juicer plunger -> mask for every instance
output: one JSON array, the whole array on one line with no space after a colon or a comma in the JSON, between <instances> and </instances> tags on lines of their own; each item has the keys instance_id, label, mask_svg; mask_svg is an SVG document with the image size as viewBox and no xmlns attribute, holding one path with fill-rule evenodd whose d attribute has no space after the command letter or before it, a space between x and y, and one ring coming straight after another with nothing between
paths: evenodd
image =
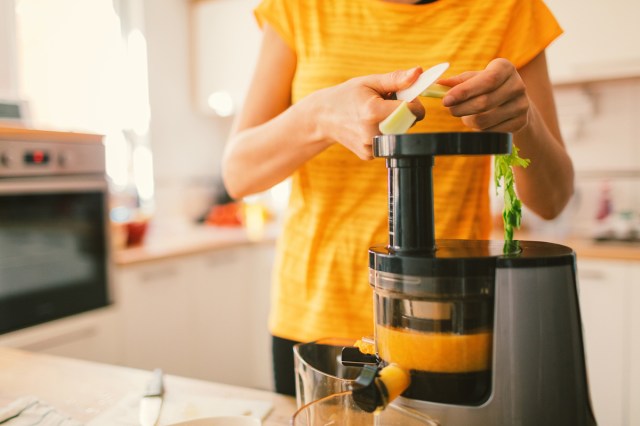
<instances>
[{"instance_id":1,"label":"juicer plunger","mask_svg":"<svg viewBox=\"0 0 640 426\"><path fill-rule=\"evenodd\" d=\"M568 247L544 242L520 241L518 253L503 254L504 241L474 240L436 240L434 230L432 167L436 155L502 155L511 152L511 135L503 133L461 132L385 135L374 137L374 156L386 158L388 170L389 245L369 248L370 282L374 290L375 344L378 364L364 368L353 387L353 398L362 409L371 411L383 408L390 400L381 368L392 366L409 372L410 384L393 403L426 414L444 426L505 425L596 425L589 399L576 285L575 253Z\"/></svg>"}]
</instances>

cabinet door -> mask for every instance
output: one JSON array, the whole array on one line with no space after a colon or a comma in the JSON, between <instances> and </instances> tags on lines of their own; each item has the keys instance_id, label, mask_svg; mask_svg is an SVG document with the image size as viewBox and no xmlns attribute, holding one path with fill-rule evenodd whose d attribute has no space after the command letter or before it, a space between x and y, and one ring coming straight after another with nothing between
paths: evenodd
<instances>
[{"instance_id":1,"label":"cabinet door","mask_svg":"<svg viewBox=\"0 0 640 426\"><path fill-rule=\"evenodd\" d=\"M552 80L560 82L584 79L637 75L640 71L640 51L636 42L640 39L640 27L637 20L640 15L640 1L618 0L603 1L599 0L546 0L547 4L558 20L564 31L563 35L548 48L548 59Z\"/></svg>"},{"instance_id":2,"label":"cabinet door","mask_svg":"<svg viewBox=\"0 0 640 426\"><path fill-rule=\"evenodd\" d=\"M620 263L590 260L586 261L578 260L578 276L579 294L588 377L592 406L598 425L617 426L626 425L627 393L625 387L628 371L628 359L627 354L628 346L628 321L626 317L628 278L625 263Z\"/></svg>"},{"instance_id":3,"label":"cabinet door","mask_svg":"<svg viewBox=\"0 0 640 426\"><path fill-rule=\"evenodd\" d=\"M116 301L121 306L123 319L125 365L146 369L161 368L167 373L190 376L195 374L192 357L194 352L192 295L193 291L193 260L187 257L128 266L118 271Z\"/></svg>"},{"instance_id":4,"label":"cabinet door","mask_svg":"<svg viewBox=\"0 0 640 426\"><path fill-rule=\"evenodd\" d=\"M272 244L260 244L253 247L253 257L256 261L255 266L251 271L253 276L251 280L250 301L252 308L251 323L249 331L252 336L251 364L253 368L252 376L253 386L267 390L273 390L271 336L268 326L268 319L270 307L271 280L276 247Z\"/></svg>"},{"instance_id":5,"label":"cabinet door","mask_svg":"<svg viewBox=\"0 0 640 426\"><path fill-rule=\"evenodd\" d=\"M629 283L630 289L630 325L631 329L630 350L629 398L629 425L640 425L640 262L636 262L631 265L631 271Z\"/></svg>"},{"instance_id":6,"label":"cabinet door","mask_svg":"<svg viewBox=\"0 0 640 426\"><path fill-rule=\"evenodd\" d=\"M214 381L236 385L267 389L271 388L271 372L270 342L267 326L268 298L272 257L272 246L249 245L214 251L199 256L196 269L199 273L196 282L197 286L194 311L196 316L195 326L197 335L196 364L198 377Z\"/></svg>"}]
</instances>

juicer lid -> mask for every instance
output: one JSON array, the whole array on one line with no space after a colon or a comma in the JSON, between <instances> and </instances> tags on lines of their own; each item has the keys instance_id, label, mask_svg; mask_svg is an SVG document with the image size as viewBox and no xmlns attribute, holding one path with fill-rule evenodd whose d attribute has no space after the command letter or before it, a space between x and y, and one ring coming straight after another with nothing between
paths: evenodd
<instances>
[{"instance_id":1,"label":"juicer lid","mask_svg":"<svg viewBox=\"0 0 640 426\"><path fill-rule=\"evenodd\" d=\"M371 269L396 274L417 276L448 277L493 276L496 268L532 268L570 265L575 262L575 254L571 248L553 243L534 241L519 241L520 250L516 253L510 254L503 254L504 241L498 240L436 240L436 250L432 253L395 253L387 247L382 246L370 247L369 252L369 265Z\"/></svg>"}]
</instances>

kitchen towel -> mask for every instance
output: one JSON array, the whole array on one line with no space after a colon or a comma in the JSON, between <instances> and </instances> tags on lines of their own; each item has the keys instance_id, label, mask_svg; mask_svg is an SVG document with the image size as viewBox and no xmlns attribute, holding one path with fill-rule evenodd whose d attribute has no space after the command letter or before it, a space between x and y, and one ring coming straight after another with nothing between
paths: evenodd
<instances>
[{"instance_id":1,"label":"kitchen towel","mask_svg":"<svg viewBox=\"0 0 640 426\"><path fill-rule=\"evenodd\" d=\"M35 425L42 426L82 426L82 424L67 416L59 412L54 408L38 400L36 397L28 396L16 400L5 407L0 407L0 425L5 426L31 426Z\"/></svg>"}]
</instances>

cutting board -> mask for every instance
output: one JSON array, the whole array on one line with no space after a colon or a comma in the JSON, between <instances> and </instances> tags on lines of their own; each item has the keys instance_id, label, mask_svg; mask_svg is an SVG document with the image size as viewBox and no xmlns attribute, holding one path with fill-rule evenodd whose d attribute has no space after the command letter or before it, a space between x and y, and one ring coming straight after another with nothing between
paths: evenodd
<instances>
[{"instance_id":1,"label":"cutting board","mask_svg":"<svg viewBox=\"0 0 640 426\"><path fill-rule=\"evenodd\" d=\"M180 395L180 400L164 400L158 426L204 417L219 416L244 415L264 419L274 407L271 402L258 400L190 395ZM141 395L132 393L121 400L111 408L103 412L97 417L88 423L87 426L139 426L138 417L138 409Z\"/></svg>"}]
</instances>

